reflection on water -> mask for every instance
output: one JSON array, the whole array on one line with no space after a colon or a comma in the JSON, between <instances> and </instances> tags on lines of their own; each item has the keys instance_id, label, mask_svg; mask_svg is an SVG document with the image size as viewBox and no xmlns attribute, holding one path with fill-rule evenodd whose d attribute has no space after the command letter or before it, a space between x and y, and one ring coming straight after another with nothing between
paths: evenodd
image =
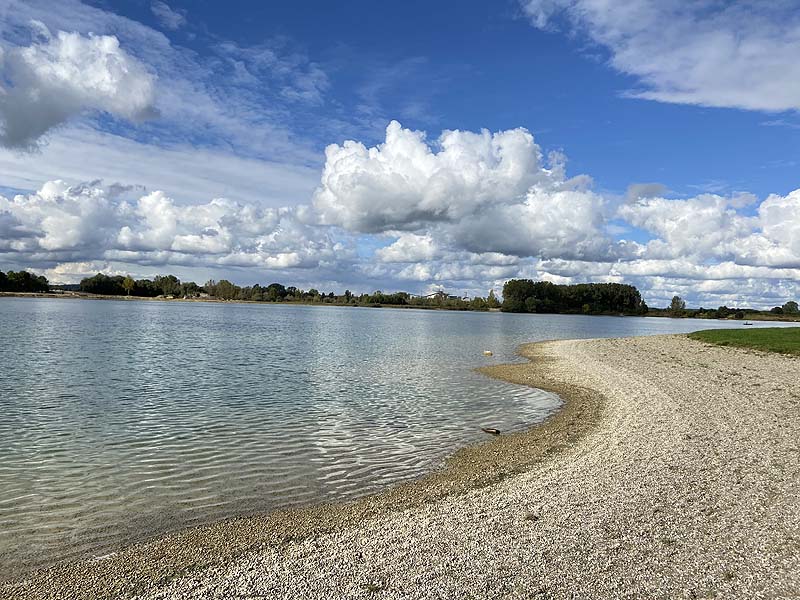
<instances>
[{"instance_id":1,"label":"reflection on water","mask_svg":"<svg viewBox=\"0 0 800 600\"><path fill-rule=\"evenodd\" d=\"M513 349L521 342L539 339L614 336L691 330L710 325L705 321L437 312L431 311L233 304L1 299L0 304L0 571L9 577L31 567L84 556L100 555L147 536L221 518L310 502L354 497L424 473L459 445L486 439L478 428L488 425L511 431L541 420L558 406L558 400L550 394L487 379L471 370L483 364L515 360ZM483 357L483 349L494 350L494 358Z\"/></svg>"}]
</instances>

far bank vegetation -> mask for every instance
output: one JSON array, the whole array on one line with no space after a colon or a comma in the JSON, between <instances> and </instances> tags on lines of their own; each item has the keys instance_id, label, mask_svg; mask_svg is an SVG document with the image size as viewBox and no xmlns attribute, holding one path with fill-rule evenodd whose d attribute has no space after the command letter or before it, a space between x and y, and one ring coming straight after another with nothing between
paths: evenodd
<instances>
[{"instance_id":1,"label":"far bank vegetation","mask_svg":"<svg viewBox=\"0 0 800 600\"><path fill-rule=\"evenodd\" d=\"M370 293L353 293L349 289L339 294L311 288L307 290L278 283L265 285L239 286L227 280L211 280L202 285L189 281L182 281L174 275L159 275L149 279L135 279L130 276L99 274L82 279L79 284L51 285L44 276L25 271L0 272L0 294L29 294L66 293L90 297L114 297L184 299L208 299L220 301L294 303L376 307L403 307L485 311L500 310L505 312L604 315L640 315L679 318L747 319L758 320L800 320L800 310L797 302L791 300L765 311L745 307L689 308L681 297L675 296L667 308L649 308L635 286L616 283L587 283L564 285L526 279L510 279L503 287L503 302L491 290L486 297L469 297L438 291L424 296L402 291L388 293L380 290Z\"/></svg>"}]
</instances>

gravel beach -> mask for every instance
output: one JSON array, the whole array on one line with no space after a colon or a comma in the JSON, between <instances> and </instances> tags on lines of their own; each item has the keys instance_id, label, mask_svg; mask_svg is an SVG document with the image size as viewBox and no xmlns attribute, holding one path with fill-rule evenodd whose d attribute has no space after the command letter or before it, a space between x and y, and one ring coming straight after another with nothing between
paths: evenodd
<instances>
[{"instance_id":1,"label":"gravel beach","mask_svg":"<svg viewBox=\"0 0 800 600\"><path fill-rule=\"evenodd\" d=\"M706 345L680 336L549 342L522 347L530 363L485 368L487 375L557 391L566 401L564 410L526 434L505 436L456 454L444 472L355 503L227 522L190 531L119 553L107 560L55 568L0 588L0 597L30 598L135 596L141 600L188 598L742 598L800 598L800 363L797 358Z\"/></svg>"}]
</instances>

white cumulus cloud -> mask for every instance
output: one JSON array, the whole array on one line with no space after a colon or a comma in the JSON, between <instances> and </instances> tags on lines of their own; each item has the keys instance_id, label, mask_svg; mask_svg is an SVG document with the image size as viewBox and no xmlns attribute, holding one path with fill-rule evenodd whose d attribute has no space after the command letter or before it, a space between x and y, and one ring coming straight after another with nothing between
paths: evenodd
<instances>
[{"instance_id":1,"label":"white cumulus cloud","mask_svg":"<svg viewBox=\"0 0 800 600\"><path fill-rule=\"evenodd\" d=\"M800 190L795 190L784 196L773 194L761 202L751 195L744 194L728 197L711 194L704 194L690 199L643 198L620 207L618 215L629 223L650 233L653 237L639 252L639 257L654 259L691 259L702 266L714 261L730 261L735 264L755 267L800 268Z\"/></svg>"},{"instance_id":2,"label":"white cumulus cloud","mask_svg":"<svg viewBox=\"0 0 800 600\"><path fill-rule=\"evenodd\" d=\"M342 146L334 144L326 147L326 161L322 176L322 184L315 194L314 204L325 223L340 225L355 231L376 232L397 229L413 229L426 222L455 221L488 205L518 202L533 184L552 177L552 173L542 167L540 149L529 132L522 128L494 133L484 130L480 132L444 131L434 145L429 144L424 133L403 128L396 120L387 126L385 142L369 149L358 141L346 141Z\"/></svg>"},{"instance_id":3,"label":"white cumulus cloud","mask_svg":"<svg viewBox=\"0 0 800 600\"><path fill-rule=\"evenodd\" d=\"M452 227L449 236L455 245L476 253L495 252L508 255L548 258L553 256L593 258L608 257L616 252L615 246L604 232L605 222L604 210L605 202L601 196L588 190L556 189L534 186L519 203L508 205L495 205L467 217Z\"/></svg>"},{"instance_id":4,"label":"white cumulus cloud","mask_svg":"<svg viewBox=\"0 0 800 600\"><path fill-rule=\"evenodd\" d=\"M422 251L429 252L431 238L453 250L523 256L545 256L567 254L578 256L608 255L611 251L609 238L603 234L605 202L588 188L589 178L565 179L564 156L552 155L546 166L541 149L529 132L522 128L492 133L486 130L480 132L444 131L434 143L429 142L425 133L404 128L394 120L387 126L385 142L371 149L356 140L328 146L321 184L314 196L314 205L322 222L362 233L401 231L413 232L417 237L400 236L397 242L380 253L380 257L392 256L397 263L400 251L407 252L409 261Z\"/></svg>"},{"instance_id":5,"label":"white cumulus cloud","mask_svg":"<svg viewBox=\"0 0 800 600\"><path fill-rule=\"evenodd\" d=\"M749 239L742 250L748 250L753 247L757 246L755 263L800 268L800 189L791 192L785 196L771 195L759 205L757 215L760 232ZM743 259L750 259L748 255Z\"/></svg>"},{"instance_id":6,"label":"white cumulus cloud","mask_svg":"<svg viewBox=\"0 0 800 600\"><path fill-rule=\"evenodd\" d=\"M2 78L4 85L0 92L0 146L25 149L32 147L43 134L83 111L100 111L131 120L143 119L153 114L154 96L154 78L143 65L124 51L115 36L85 35L60 31L53 36L43 25L39 24L39 39L29 46L13 47L2 55Z\"/></svg>"},{"instance_id":7,"label":"white cumulus cloud","mask_svg":"<svg viewBox=\"0 0 800 600\"><path fill-rule=\"evenodd\" d=\"M620 207L619 216L629 223L653 234L656 238L647 244L647 255L659 258L672 258L682 256L690 256L705 260L709 258L728 259L736 254L736 245L751 232L753 225L752 218L741 215L738 209L755 200L749 194L730 198L712 194L704 194L690 199L668 199L661 197L643 198Z\"/></svg>"},{"instance_id":8,"label":"white cumulus cloud","mask_svg":"<svg viewBox=\"0 0 800 600\"><path fill-rule=\"evenodd\" d=\"M378 249L375 253L376 258L384 262L405 263L430 261L442 253L433 238L429 235L420 235L412 233L401 232L393 243L388 246Z\"/></svg>"},{"instance_id":9,"label":"white cumulus cloud","mask_svg":"<svg viewBox=\"0 0 800 600\"><path fill-rule=\"evenodd\" d=\"M6 198L0 195L0 226L13 234L5 244L0 244L0 254L26 265L48 268L73 262L80 263L111 261L133 265L168 265L250 267L263 269L312 268L347 260L352 253L349 247L331 237L329 231L304 224L301 218L302 208L262 208L225 199L214 199L206 203L179 205L164 193L157 191L129 200L130 190L105 187L96 182L71 187L60 180L46 183L37 193Z\"/></svg>"}]
</instances>

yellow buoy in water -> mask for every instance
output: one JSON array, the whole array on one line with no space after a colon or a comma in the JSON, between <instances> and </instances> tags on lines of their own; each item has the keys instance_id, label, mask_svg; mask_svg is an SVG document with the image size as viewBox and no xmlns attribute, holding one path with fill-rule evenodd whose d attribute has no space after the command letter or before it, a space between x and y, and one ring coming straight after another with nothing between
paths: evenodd
<instances>
[{"instance_id":1,"label":"yellow buoy in water","mask_svg":"<svg viewBox=\"0 0 800 600\"><path fill-rule=\"evenodd\" d=\"M484 350L483 353L486 356L493 356L493 352L489 350Z\"/></svg>"}]
</instances>

